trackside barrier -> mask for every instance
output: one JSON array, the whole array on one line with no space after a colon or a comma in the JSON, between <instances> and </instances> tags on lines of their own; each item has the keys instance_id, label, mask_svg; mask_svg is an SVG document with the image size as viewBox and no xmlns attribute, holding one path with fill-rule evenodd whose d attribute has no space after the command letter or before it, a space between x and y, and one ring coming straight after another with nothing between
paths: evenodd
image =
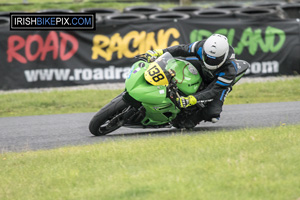
<instances>
[{"instance_id":1,"label":"trackside barrier","mask_svg":"<svg viewBox=\"0 0 300 200\"><path fill-rule=\"evenodd\" d=\"M276 9L265 6L241 8L214 8L194 10L190 8L167 10L147 11L140 7L132 7L129 11L119 12L97 9L84 9L80 12L95 12L97 17L96 30L90 31L62 31L58 30L40 31L10 31L9 17L0 17L0 90L6 90L26 88L59 87L64 86L122 82L134 72L130 69L136 55L142 54L151 49L157 49L182 44L191 44L197 41L205 39L215 32L226 35L230 44L235 50L236 57L249 62L251 66L245 75L250 77L265 76L292 75L300 73L300 36L299 3L292 4L276 5ZM66 11L58 10L48 10L42 12L54 12L61 13ZM278 7L284 14L284 18L278 11Z\"/></svg>"},{"instance_id":2,"label":"trackside barrier","mask_svg":"<svg viewBox=\"0 0 300 200\"><path fill-rule=\"evenodd\" d=\"M132 13L118 13L120 14L116 14L106 15L104 18L104 23L110 25L124 24L135 23L140 23L145 22L147 21L147 17L145 15Z\"/></svg>"},{"instance_id":3,"label":"trackside barrier","mask_svg":"<svg viewBox=\"0 0 300 200\"><path fill-rule=\"evenodd\" d=\"M9 22L10 22L9 18L5 17L1 17L0 15L0 26L9 26Z\"/></svg>"},{"instance_id":4,"label":"trackside barrier","mask_svg":"<svg viewBox=\"0 0 300 200\"><path fill-rule=\"evenodd\" d=\"M279 6L282 6L286 4L285 2L255 2L257 3L252 3L251 6L254 7L262 8L275 9Z\"/></svg>"},{"instance_id":5,"label":"trackside barrier","mask_svg":"<svg viewBox=\"0 0 300 200\"><path fill-rule=\"evenodd\" d=\"M217 9L223 9L231 11L234 11L239 10L245 8L245 5L241 4L219 4L217 5L212 7L212 8Z\"/></svg>"},{"instance_id":6,"label":"trackside barrier","mask_svg":"<svg viewBox=\"0 0 300 200\"><path fill-rule=\"evenodd\" d=\"M170 12L166 13L161 13L153 14L149 16L149 20L156 21L169 21L186 20L190 18L191 17L187 14L178 12Z\"/></svg>"},{"instance_id":7,"label":"trackside barrier","mask_svg":"<svg viewBox=\"0 0 300 200\"><path fill-rule=\"evenodd\" d=\"M280 17L279 13L275 10L271 9L254 7L247 8L235 11L234 13L236 17L237 18L245 20L272 20L280 18Z\"/></svg>"},{"instance_id":8,"label":"trackside barrier","mask_svg":"<svg viewBox=\"0 0 300 200\"><path fill-rule=\"evenodd\" d=\"M279 7L284 11L286 18L295 19L300 18L300 0L299 3L291 4L286 4Z\"/></svg>"},{"instance_id":9,"label":"trackside barrier","mask_svg":"<svg viewBox=\"0 0 300 200\"><path fill-rule=\"evenodd\" d=\"M230 10L222 9L206 9L208 10L203 10L194 12L195 16L195 17L200 18L209 18L213 19L215 18L219 20L225 20L229 18L233 18L233 14Z\"/></svg>"},{"instance_id":10,"label":"trackside barrier","mask_svg":"<svg viewBox=\"0 0 300 200\"><path fill-rule=\"evenodd\" d=\"M95 13L96 15L96 22L101 24L102 23L104 22L103 18L108 15L113 14L119 14L120 12L120 11L116 9L104 8L83 8L85 9L81 9L80 12L87 13Z\"/></svg>"},{"instance_id":11,"label":"trackside barrier","mask_svg":"<svg viewBox=\"0 0 300 200\"><path fill-rule=\"evenodd\" d=\"M132 6L124 8L123 12L125 13L129 13L142 14L148 16L152 14L159 13L163 11L164 10L160 7L154 6Z\"/></svg>"},{"instance_id":12,"label":"trackside barrier","mask_svg":"<svg viewBox=\"0 0 300 200\"><path fill-rule=\"evenodd\" d=\"M170 8L167 10L170 12L175 12L179 13L178 12L187 14L191 16L192 18L195 15L194 12L199 11L201 11L203 8L199 6L178 6L180 7L176 7Z\"/></svg>"}]
</instances>

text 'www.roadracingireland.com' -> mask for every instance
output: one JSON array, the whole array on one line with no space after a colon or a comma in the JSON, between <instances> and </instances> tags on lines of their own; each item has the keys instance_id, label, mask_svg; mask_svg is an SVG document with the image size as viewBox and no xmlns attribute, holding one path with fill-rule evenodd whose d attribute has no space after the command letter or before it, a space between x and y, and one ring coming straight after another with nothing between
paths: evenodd
<instances>
[{"instance_id":1,"label":"text 'www.roadracingireland.com'","mask_svg":"<svg viewBox=\"0 0 300 200\"><path fill-rule=\"evenodd\" d=\"M94 81L103 80L122 80L126 79L130 70L130 67L122 67L124 68L118 67L110 66L106 68L89 68L67 69L54 69L56 68L44 69L24 70L24 74L27 81L28 82L51 81L91 81L96 80Z\"/></svg>"}]
</instances>

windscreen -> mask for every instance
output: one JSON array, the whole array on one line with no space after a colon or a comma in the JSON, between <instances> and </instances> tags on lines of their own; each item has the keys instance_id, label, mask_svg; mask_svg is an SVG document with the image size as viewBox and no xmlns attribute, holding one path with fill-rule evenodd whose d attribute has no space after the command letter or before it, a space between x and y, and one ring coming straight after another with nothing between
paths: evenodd
<instances>
[{"instance_id":1,"label":"windscreen","mask_svg":"<svg viewBox=\"0 0 300 200\"><path fill-rule=\"evenodd\" d=\"M176 64L176 62L174 62L174 57L169 53L167 52L165 53L154 61L154 62L150 64L148 68L145 72L144 76L147 81L148 82L153 85L165 85L165 86L169 85L169 82L172 77L172 76L168 70L166 69L168 68L167 66L171 64Z\"/></svg>"}]
</instances>

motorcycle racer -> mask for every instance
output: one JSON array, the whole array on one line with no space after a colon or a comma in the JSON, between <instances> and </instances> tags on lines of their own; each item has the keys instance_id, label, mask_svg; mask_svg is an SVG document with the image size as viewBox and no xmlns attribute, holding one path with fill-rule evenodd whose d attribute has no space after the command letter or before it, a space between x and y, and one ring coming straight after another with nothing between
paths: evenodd
<instances>
[{"instance_id":1,"label":"motorcycle racer","mask_svg":"<svg viewBox=\"0 0 300 200\"><path fill-rule=\"evenodd\" d=\"M213 34L207 39L189 44L182 44L164 49L150 50L145 53L149 63L153 57L160 57L163 53L168 52L175 57L184 57L196 67L202 78L204 85L204 89L186 97L184 95L177 99L178 105L183 109L193 105L200 101L209 102L205 108L200 111L195 113L184 122L178 119L175 126L183 128L192 128L198 124L201 120L210 121L214 123L219 120L225 98L232 88L238 69L235 60L235 55L233 47L229 45L227 37L220 34Z\"/></svg>"}]
</instances>

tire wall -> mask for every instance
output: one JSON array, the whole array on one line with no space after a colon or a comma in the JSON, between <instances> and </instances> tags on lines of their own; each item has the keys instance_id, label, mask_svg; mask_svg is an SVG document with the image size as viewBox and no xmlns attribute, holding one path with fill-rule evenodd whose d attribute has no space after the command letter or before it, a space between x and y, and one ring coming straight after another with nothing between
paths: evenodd
<instances>
[{"instance_id":1,"label":"tire wall","mask_svg":"<svg viewBox=\"0 0 300 200\"><path fill-rule=\"evenodd\" d=\"M207 9L199 6L191 7L175 7L167 10L157 7L129 7L121 11L113 9L100 9L92 8L82 9L81 12L96 12L96 31L61 31L57 30L41 31L11 31L9 25L9 15L5 13L0 14L0 61L0 90L43 87L54 87L103 83L124 82L131 72L131 67L135 56L144 53L150 49L161 49L180 44L189 44L206 38L215 32L226 35L229 42L235 49L236 58L245 60L251 64L250 68L245 75L251 77L264 76L292 75L300 73L300 20L299 3L285 4L281 3L276 5L257 4L249 5L239 5L221 4ZM73 13L69 10L61 10L56 12Z\"/></svg>"}]
</instances>

